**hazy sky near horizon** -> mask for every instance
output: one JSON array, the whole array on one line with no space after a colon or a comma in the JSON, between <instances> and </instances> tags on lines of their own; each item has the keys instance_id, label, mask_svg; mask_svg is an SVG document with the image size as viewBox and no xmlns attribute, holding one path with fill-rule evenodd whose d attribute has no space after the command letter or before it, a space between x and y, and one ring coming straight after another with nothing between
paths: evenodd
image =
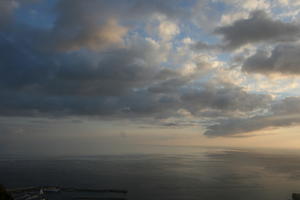
<instances>
[{"instance_id":1,"label":"hazy sky near horizon","mask_svg":"<svg viewBox=\"0 0 300 200\"><path fill-rule=\"evenodd\" d=\"M72 152L96 152L103 149L117 151L131 148L135 145L201 145L257 147L297 147L300 140L299 130L300 124L300 28L299 23L300 0L170 0L166 1L152 0L111 0L107 1L97 0L1 0L0 5L0 148L2 152L67 151Z\"/></svg>"}]
</instances>

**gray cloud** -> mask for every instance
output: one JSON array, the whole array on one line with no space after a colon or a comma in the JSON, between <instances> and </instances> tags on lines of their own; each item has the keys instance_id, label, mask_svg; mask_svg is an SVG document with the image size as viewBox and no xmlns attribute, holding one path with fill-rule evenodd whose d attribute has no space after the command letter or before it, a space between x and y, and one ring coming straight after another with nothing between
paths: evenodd
<instances>
[{"instance_id":1,"label":"gray cloud","mask_svg":"<svg viewBox=\"0 0 300 200\"><path fill-rule=\"evenodd\" d=\"M183 75L177 70L160 67L162 52L149 41L136 37L129 42L122 48L113 48L106 52L88 51L89 45L85 40L71 52L59 51L40 51L41 42L49 30L43 30L23 25L18 26L0 34L0 50L2 57L0 61L0 97L0 115L5 116L60 116L79 115L118 118L134 118L138 116L158 118L167 118L176 115L177 110L182 108L196 114L207 108L232 111L249 111L263 105L264 100L268 98L264 95L247 94L243 90L232 85L228 85L221 88L217 85L213 85L209 88L205 86L199 86L202 90L191 90L193 83L210 64L206 62L198 62L196 72L192 75ZM63 1L55 7L59 13L52 30L53 40L61 36L56 35L56 27L63 27L57 32L73 33L77 36L85 25L90 32L98 31L90 29L95 22L93 17L98 15L93 9L98 9L97 4L94 8L89 4L88 8L83 8L83 13L77 24L67 23L75 17L76 10L80 10L80 2L69 10L62 12L69 1ZM89 18L88 13L91 9L91 24L84 24ZM105 17L110 17L109 4L107 14L101 13ZM75 38L70 44L78 45ZM48 44L49 39L45 44L46 48ZM79 26L79 32L75 28ZM253 105L249 105L252 100Z\"/></svg>"},{"instance_id":2,"label":"gray cloud","mask_svg":"<svg viewBox=\"0 0 300 200\"><path fill-rule=\"evenodd\" d=\"M88 116L113 119L148 120L152 123L161 123L160 119L175 118L180 118L179 110L184 110L194 117L212 122L221 118L228 118L219 124L210 126L205 134L209 136L220 136L236 134L257 130L273 126L286 126L298 122L296 118L288 118L284 121L275 119L275 115L284 116L289 114L282 114L287 108L282 105L273 105L271 112L275 113L268 116L258 116L245 119L237 116L252 114L257 110L267 108L271 101L270 95L250 93L235 85L218 81L209 81L199 82L199 78L212 68L209 62L197 60L193 74L186 75L177 69L161 66L167 64L162 56L166 50L161 50L156 43L147 39L141 38L133 33L128 34L124 46L120 46L126 34L134 24L132 20L141 14L141 20L145 20L141 13L149 15L160 13L173 20L176 14L176 8L172 6L158 6L158 1L153 1L151 6L141 1L134 1L130 4L111 4L106 1L93 1L89 4L82 4L82 1L71 1L65 0L58 3L55 8L55 18L53 26L45 28L33 26L19 22L0 32L0 116L62 117L69 116ZM272 40L286 40L283 36L287 31L295 36L297 31L294 25L272 20L263 13L255 11L249 19L238 21L232 25L234 32L245 24L263 24L271 21L272 35L277 26L284 26L282 31L279 27L277 33L271 36ZM247 43L265 40L266 36L260 33L251 39L242 38L237 42L231 41L231 29L224 27L219 29L223 34L229 45L233 48ZM296 64L297 60L287 59L297 54L298 49L287 46L283 46L274 51L278 59L285 60L280 62L286 65L288 61ZM171 122L165 122L166 126L180 126L191 125L196 123L182 120ZM261 61L261 63L278 63L273 56L262 58L276 61ZM200 44L196 48L209 48L206 44ZM247 61L243 69L248 71ZM136 13L128 12L136 9ZM113 9L112 5L118 6Z\"/></svg>"},{"instance_id":3,"label":"gray cloud","mask_svg":"<svg viewBox=\"0 0 300 200\"><path fill-rule=\"evenodd\" d=\"M140 88L145 87L152 82L168 76L167 74L173 72L160 69L157 59L159 53L148 42L138 42L130 47L122 49L118 49L99 57L97 53L93 56L91 52L87 55L79 53L69 54L44 54L34 50L26 52L22 51L22 41L18 41L18 48L9 40L2 37L0 40L0 50L4 56L0 63L1 81L1 114L4 115L54 115L59 114L100 115L111 114L122 110L123 106L122 100L127 99L126 95L137 96L132 94L134 88Z\"/></svg>"},{"instance_id":4,"label":"gray cloud","mask_svg":"<svg viewBox=\"0 0 300 200\"><path fill-rule=\"evenodd\" d=\"M195 43L190 46L191 49L195 51L212 51L219 52L223 47L219 44L210 44L200 41L199 41Z\"/></svg>"},{"instance_id":5,"label":"gray cloud","mask_svg":"<svg viewBox=\"0 0 300 200\"><path fill-rule=\"evenodd\" d=\"M300 74L300 45L282 44L275 47L270 54L269 56L268 52L263 51L259 50L253 55L246 59L241 69L246 72L253 73L270 74L274 73L289 74L291 75L296 74Z\"/></svg>"},{"instance_id":6,"label":"gray cloud","mask_svg":"<svg viewBox=\"0 0 300 200\"><path fill-rule=\"evenodd\" d=\"M54 54L33 49L22 50L26 43L21 39L15 38L15 43L1 36L0 41L0 50L4 56L1 60L0 76L1 90L0 96L1 116L47 116L80 115L123 118L139 116L161 118L171 117L179 109L183 108L195 114L207 108L230 111L234 112L238 110L247 112L263 106L268 101L269 97L265 95L249 94L234 85L222 84L223 88L218 83L207 86L202 85L200 90L191 89L193 82L198 76L185 76L174 70L160 67L158 58L160 53L149 43L142 40L138 40L126 48L116 49L100 56L89 52L88 56L84 52L64 53ZM203 70L200 62L199 71Z\"/></svg>"},{"instance_id":7,"label":"gray cloud","mask_svg":"<svg viewBox=\"0 0 300 200\"><path fill-rule=\"evenodd\" d=\"M11 26L15 21L15 12L16 10L24 5L26 5L39 2L41 0L25 0L27 1L19 0L1 0L0 5L0 30L5 30L9 28L11 28Z\"/></svg>"},{"instance_id":8,"label":"gray cloud","mask_svg":"<svg viewBox=\"0 0 300 200\"><path fill-rule=\"evenodd\" d=\"M155 14L162 14L164 15L171 20L173 20L187 18L189 14L189 12L185 9L180 6L181 1L175 0L164 1L156 0L150 0L146 1L142 0L134 0L129 3L127 2L123 4L125 4L130 6L128 10L129 10L129 14L128 14L130 18L134 18L139 17L140 19ZM116 2L120 3L120 0Z\"/></svg>"},{"instance_id":9,"label":"gray cloud","mask_svg":"<svg viewBox=\"0 0 300 200\"><path fill-rule=\"evenodd\" d=\"M118 15L115 14L118 9L113 10L110 4L105 3L105 1L97 1L93 0L88 3L76 0L66 0L64 1L60 1L56 6L57 18L54 23L54 27L45 38L49 43L47 47L54 48L61 51L71 51L78 50L82 48L86 48L94 50L100 50L115 45L120 45L123 41L123 37L127 32L127 28L118 23Z\"/></svg>"},{"instance_id":10,"label":"gray cloud","mask_svg":"<svg viewBox=\"0 0 300 200\"><path fill-rule=\"evenodd\" d=\"M215 31L216 34L223 36L224 48L227 49L235 49L247 44L251 43L266 42L274 42L291 41L298 40L300 32L299 25L278 20L274 20L263 11L259 10L251 13L250 17L247 19L241 19L236 21L232 24L217 28Z\"/></svg>"},{"instance_id":11,"label":"gray cloud","mask_svg":"<svg viewBox=\"0 0 300 200\"><path fill-rule=\"evenodd\" d=\"M92 50L104 50L116 47L124 46L124 38L131 28L135 26L135 21L147 21L149 17L155 14L163 15L172 20L176 20L187 15L185 10L176 6L179 2L175 0L164 2L156 0L147 1L135 0L129 2L112 0L113 1L95 0L90 0L88 4L80 0L62 0L64 1L59 1L55 8L57 17L52 28L42 38L43 41L48 41L47 45L42 46L48 48L60 51L75 51L84 48Z\"/></svg>"},{"instance_id":12,"label":"gray cloud","mask_svg":"<svg viewBox=\"0 0 300 200\"><path fill-rule=\"evenodd\" d=\"M177 92L180 87L184 86L193 79L190 78L192 77L179 77L181 76L173 78L172 78L165 80L153 85L148 88L149 91L155 93L164 93Z\"/></svg>"},{"instance_id":13,"label":"gray cloud","mask_svg":"<svg viewBox=\"0 0 300 200\"><path fill-rule=\"evenodd\" d=\"M8 0L4 0L0 2L0 28L2 28L7 25L11 23L12 22L13 14L14 10L18 7L18 5L17 1Z\"/></svg>"},{"instance_id":14,"label":"gray cloud","mask_svg":"<svg viewBox=\"0 0 300 200\"><path fill-rule=\"evenodd\" d=\"M162 3L156 0L146 1L137 0L122 2L114 0L110 1L98 0L92 0L87 3L77 0L61 0L54 4L54 8L49 8L44 12L50 12L48 15L55 16L47 28L38 30L34 30L35 40L40 50L67 52L80 50L84 49L102 51L124 46L124 38L130 29L136 26L137 21L142 22L147 21L149 17L155 14L161 14L173 20L186 15L184 9L180 9L177 5L178 1L176 0ZM25 2L18 0L6 0L0 4L0 25L13 25L8 27L17 31L23 31L19 29L29 27L22 27L13 20L15 9L21 7L26 3L35 3L40 0L30 0Z\"/></svg>"},{"instance_id":15,"label":"gray cloud","mask_svg":"<svg viewBox=\"0 0 300 200\"><path fill-rule=\"evenodd\" d=\"M251 94L246 92L241 88L231 84L226 84L221 87L211 86L206 87L204 90L194 90L186 92L182 97L188 106L195 110L194 108L198 106L202 106L224 111L249 111L257 109L255 108L265 107L271 100L270 95L256 94Z\"/></svg>"},{"instance_id":16,"label":"gray cloud","mask_svg":"<svg viewBox=\"0 0 300 200\"><path fill-rule=\"evenodd\" d=\"M299 116L300 108L300 97L289 97L284 99L277 102L274 102L269 110L269 113L261 116L256 116L248 118L229 118L222 120L217 124L207 127L207 132L206 130L205 135L213 137L220 136L227 136L246 133L254 131L262 130L268 128L272 128L285 127L293 125L300 124L300 114Z\"/></svg>"}]
</instances>

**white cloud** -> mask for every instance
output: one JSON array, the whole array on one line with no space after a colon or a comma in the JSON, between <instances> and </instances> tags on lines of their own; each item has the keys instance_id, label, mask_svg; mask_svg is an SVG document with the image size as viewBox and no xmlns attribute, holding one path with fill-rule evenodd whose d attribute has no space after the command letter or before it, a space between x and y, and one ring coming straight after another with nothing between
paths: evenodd
<instances>
[{"instance_id":1,"label":"white cloud","mask_svg":"<svg viewBox=\"0 0 300 200\"><path fill-rule=\"evenodd\" d=\"M158 29L159 35L163 40L168 41L170 40L178 34L180 33L180 30L178 26L174 23L170 21L164 20L166 21L162 21L159 25Z\"/></svg>"}]
</instances>

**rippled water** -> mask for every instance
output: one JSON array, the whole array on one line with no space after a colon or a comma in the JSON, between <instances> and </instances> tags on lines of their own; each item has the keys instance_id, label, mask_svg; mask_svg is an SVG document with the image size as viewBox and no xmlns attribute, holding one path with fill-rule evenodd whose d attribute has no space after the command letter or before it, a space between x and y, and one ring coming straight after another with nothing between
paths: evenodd
<instances>
[{"instance_id":1,"label":"rippled water","mask_svg":"<svg viewBox=\"0 0 300 200\"><path fill-rule=\"evenodd\" d=\"M133 200L142 199L204 199L215 200L219 199L242 200L288 200L293 192L300 192L300 154L258 152L241 150L229 150L196 149L181 153L113 155L68 157L26 158L7 156L2 156L0 160L0 182L9 187L18 187L38 185L76 186L80 187L128 189L128 198Z\"/></svg>"}]
</instances>

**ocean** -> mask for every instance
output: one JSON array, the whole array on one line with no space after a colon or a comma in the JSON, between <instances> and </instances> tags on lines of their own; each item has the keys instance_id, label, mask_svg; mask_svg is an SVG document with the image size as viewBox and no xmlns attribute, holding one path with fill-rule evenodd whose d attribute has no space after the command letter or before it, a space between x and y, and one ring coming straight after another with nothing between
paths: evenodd
<instances>
[{"instance_id":1,"label":"ocean","mask_svg":"<svg viewBox=\"0 0 300 200\"><path fill-rule=\"evenodd\" d=\"M174 200L178 199L187 200L278 200L289 200L293 192L300 192L300 153L291 152L233 149L225 148L221 149L209 148L187 148L182 147L176 150L162 153L138 153L105 155L59 156L32 156L0 155L0 183L10 188L45 185L106 189L124 189L128 190L127 198L131 200Z\"/></svg>"}]
</instances>

